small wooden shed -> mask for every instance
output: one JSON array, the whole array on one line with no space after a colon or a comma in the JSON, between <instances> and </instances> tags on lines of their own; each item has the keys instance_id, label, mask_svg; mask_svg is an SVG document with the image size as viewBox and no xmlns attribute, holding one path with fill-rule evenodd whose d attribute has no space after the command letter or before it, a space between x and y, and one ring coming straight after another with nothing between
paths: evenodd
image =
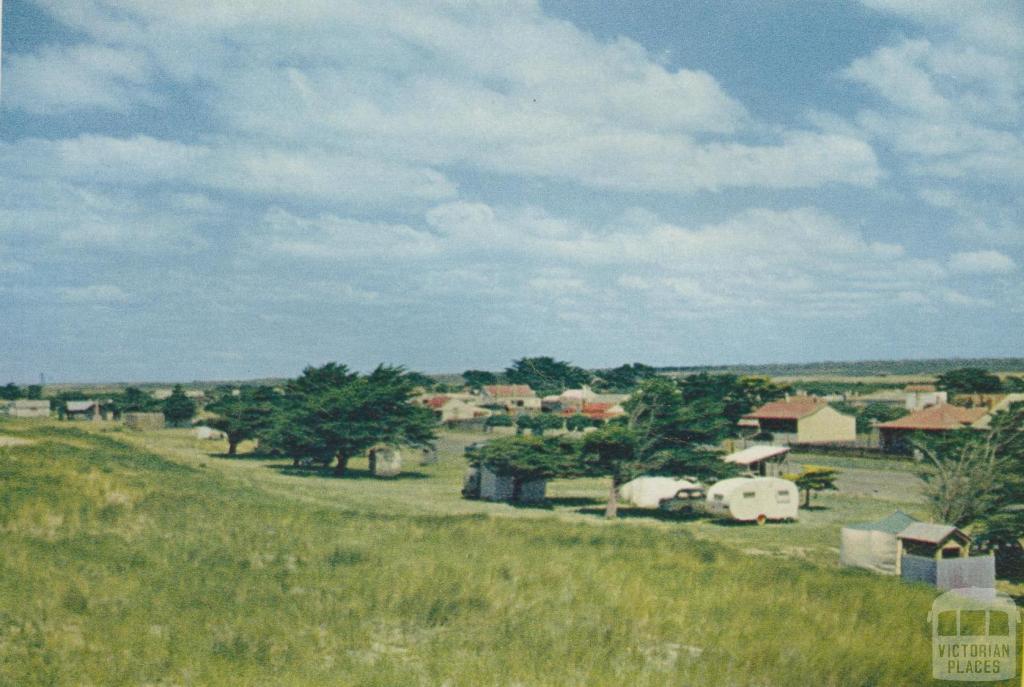
<instances>
[{"instance_id":1,"label":"small wooden shed","mask_svg":"<svg viewBox=\"0 0 1024 687\"><path fill-rule=\"evenodd\" d=\"M402 468L402 457L400 451L396 448L382 445L374 447L370 450L368 455L369 467L371 474L376 477L394 477L400 475Z\"/></svg>"},{"instance_id":2,"label":"small wooden shed","mask_svg":"<svg viewBox=\"0 0 1024 687\"><path fill-rule=\"evenodd\" d=\"M971 539L966 533L951 525L915 522L909 525L897 535L902 554L931 558L937 560L952 558L967 558L970 554Z\"/></svg>"}]
</instances>

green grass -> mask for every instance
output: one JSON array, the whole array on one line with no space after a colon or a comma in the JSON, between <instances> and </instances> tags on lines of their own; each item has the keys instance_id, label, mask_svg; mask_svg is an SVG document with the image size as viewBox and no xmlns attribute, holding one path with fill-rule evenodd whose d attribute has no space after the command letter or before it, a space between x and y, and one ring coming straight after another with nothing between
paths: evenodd
<instances>
[{"instance_id":1,"label":"green grass","mask_svg":"<svg viewBox=\"0 0 1024 687\"><path fill-rule=\"evenodd\" d=\"M275 461L216 458L184 432L129 433L6 421L0 433L34 439L30 446L0 447L0 685L566 685L906 685L927 683L930 672L930 644L926 616L935 590L780 556L750 556L739 550L755 542L777 554L802 536L830 539L830 510L814 511L795 526L732 527L706 522L669 522L643 517L607 524L579 503L542 510L463 501L458 496L460 437L449 437L438 465L412 468L422 476L387 481L290 475ZM580 491L583 502L604 485L582 481L557 484L556 492ZM833 508L880 511L885 504L834 504Z\"/></svg>"}]
</instances>

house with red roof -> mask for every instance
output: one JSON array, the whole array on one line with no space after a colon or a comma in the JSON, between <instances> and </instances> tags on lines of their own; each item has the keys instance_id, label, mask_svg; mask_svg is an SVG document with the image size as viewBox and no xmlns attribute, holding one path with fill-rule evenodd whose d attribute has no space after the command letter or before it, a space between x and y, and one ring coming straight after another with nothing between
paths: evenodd
<instances>
[{"instance_id":1,"label":"house with red roof","mask_svg":"<svg viewBox=\"0 0 1024 687\"><path fill-rule=\"evenodd\" d=\"M812 396L798 395L781 400L770 402L742 417L741 426L756 427L758 433L771 433L776 443L823 444L855 443L856 439L856 420L854 416L839 412L823 400Z\"/></svg>"},{"instance_id":2,"label":"house with red roof","mask_svg":"<svg viewBox=\"0 0 1024 687\"><path fill-rule=\"evenodd\" d=\"M500 407L512 413L529 410L534 411L539 411L542 405L541 400L529 385L519 384L507 384L505 385L486 385L482 387L480 395L480 405L491 407Z\"/></svg>"},{"instance_id":3,"label":"house with red roof","mask_svg":"<svg viewBox=\"0 0 1024 687\"><path fill-rule=\"evenodd\" d=\"M985 407L967 408L946 403L941 403L912 413L899 419L878 424L881 450L898 453L905 453L911 451L910 437L917 432L932 434L946 432L966 427L981 428L989 414L989 409Z\"/></svg>"}]
</instances>

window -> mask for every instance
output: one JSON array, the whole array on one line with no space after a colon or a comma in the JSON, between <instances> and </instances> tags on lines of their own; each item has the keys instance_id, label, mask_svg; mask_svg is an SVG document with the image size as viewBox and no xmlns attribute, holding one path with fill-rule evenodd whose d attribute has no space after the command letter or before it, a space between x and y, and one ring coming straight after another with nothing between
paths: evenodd
<instances>
[{"instance_id":1,"label":"window","mask_svg":"<svg viewBox=\"0 0 1024 687\"><path fill-rule=\"evenodd\" d=\"M723 501L724 499L724 495L720 494L715 494L714 496L714 500L717 501Z\"/></svg>"},{"instance_id":2,"label":"window","mask_svg":"<svg viewBox=\"0 0 1024 687\"><path fill-rule=\"evenodd\" d=\"M749 492L743 492L743 498L747 499L756 497L756 492L752 491L747 491Z\"/></svg>"},{"instance_id":3,"label":"window","mask_svg":"<svg viewBox=\"0 0 1024 687\"><path fill-rule=\"evenodd\" d=\"M989 612L989 636L1009 636L1009 618L1007 612L993 610Z\"/></svg>"},{"instance_id":4,"label":"window","mask_svg":"<svg viewBox=\"0 0 1024 687\"><path fill-rule=\"evenodd\" d=\"M960 630L959 634L962 636L984 636L986 633L986 610L960 610Z\"/></svg>"},{"instance_id":5,"label":"window","mask_svg":"<svg viewBox=\"0 0 1024 687\"><path fill-rule=\"evenodd\" d=\"M939 613L936 628L938 636L949 637L955 637L957 634L957 610L944 611Z\"/></svg>"},{"instance_id":6,"label":"window","mask_svg":"<svg viewBox=\"0 0 1024 687\"><path fill-rule=\"evenodd\" d=\"M781 490L777 492L777 503L790 503L790 492L787 490Z\"/></svg>"}]
</instances>

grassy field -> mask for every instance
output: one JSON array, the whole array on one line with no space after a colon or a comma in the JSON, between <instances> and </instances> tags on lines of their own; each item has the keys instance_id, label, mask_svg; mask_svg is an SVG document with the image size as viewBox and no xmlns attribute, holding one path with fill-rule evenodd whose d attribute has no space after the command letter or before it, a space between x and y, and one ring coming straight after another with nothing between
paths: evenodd
<instances>
[{"instance_id":1,"label":"grassy field","mask_svg":"<svg viewBox=\"0 0 1024 687\"><path fill-rule=\"evenodd\" d=\"M599 479L553 483L550 510L465 501L458 496L468 435L446 435L436 465L420 466L408 455L409 470L398 480L372 480L358 461L350 478L336 479L317 472L295 472L288 463L251 457L223 458L217 442L199 442L180 430L133 434L102 426L5 421L0 434L33 442L0 447L0 685L625 685L926 685L930 671L930 642L926 617L935 590L834 567L839 522L883 516L895 507L920 508L912 494L830 495L796 524L741 528L700 520L672 521L629 509L621 522L608 523L598 516L605 486Z\"/></svg>"}]
</instances>

